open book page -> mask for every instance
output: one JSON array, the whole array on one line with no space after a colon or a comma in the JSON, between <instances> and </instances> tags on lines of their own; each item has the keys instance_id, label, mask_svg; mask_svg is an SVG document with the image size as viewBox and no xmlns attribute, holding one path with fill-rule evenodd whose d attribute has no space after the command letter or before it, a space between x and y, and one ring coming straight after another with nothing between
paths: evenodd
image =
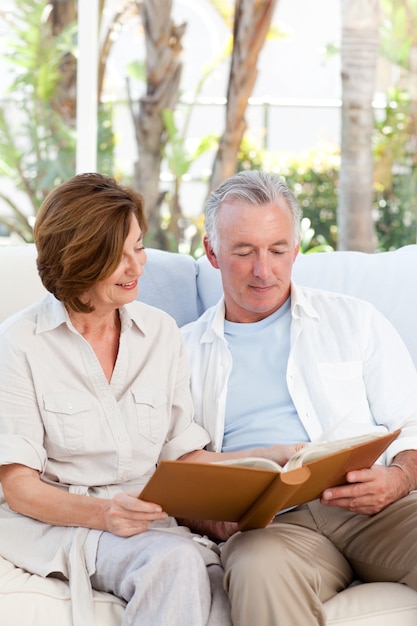
<instances>
[{"instance_id":1,"label":"open book page","mask_svg":"<svg viewBox=\"0 0 417 626\"><path fill-rule=\"evenodd\" d=\"M384 432L374 431L374 432L333 441L323 441L306 443L304 447L293 455L283 467L277 463L270 459L259 457L246 457L215 462L223 465L227 465L257 468L280 472L292 470L310 462L341 450L348 449L359 444L369 441L387 434Z\"/></svg>"},{"instance_id":2,"label":"open book page","mask_svg":"<svg viewBox=\"0 0 417 626\"><path fill-rule=\"evenodd\" d=\"M288 471L315 460L342 450L348 449L352 447L383 436L388 433L377 431L374 432L333 441L308 442L306 446L292 456L284 466L283 471Z\"/></svg>"},{"instance_id":3,"label":"open book page","mask_svg":"<svg viewBox=\"0 0 417 626\"><path fill-rule=\"evenodd\" d=\"M277 463L270 459L259 457L242 457L244 458L230 459L222 461L216 461L210 464L232 465L231 466L247 467L262 469L279 472L283 471L283 468Z\"/></svg>"}]
</instances>

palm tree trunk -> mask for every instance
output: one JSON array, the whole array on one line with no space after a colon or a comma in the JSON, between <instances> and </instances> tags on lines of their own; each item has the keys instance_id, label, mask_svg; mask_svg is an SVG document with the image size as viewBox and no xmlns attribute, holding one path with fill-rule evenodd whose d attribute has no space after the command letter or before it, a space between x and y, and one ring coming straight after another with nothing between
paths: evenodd
<instances>
[{"instance_id":1,"label":"palm tree trunk","mask_svg":"<svg viewBox=\"0 0 417 626\"><path fill-rule=\"evenodd\" d=\"M160 218L159 211L161 200L159 189L159 180L163 148L166 142L166 134L162 116L163 109L174 109L178 100L182 65L180 57L182 50L182 39L185 29L185 24L176 26L171 19L172 0L144 0L141 4L142 21L145 33L146 51L147 93L140 99L139 112L135 113L132 101L131 108L135 129L138 151L138 160L135 165L135 185L144 196L148 216L149 230L155 234L160 230Z\"/></svg>"},{"instance_id":2,"label":"palm tree trunk","mask_svg":"<svg viewBox=\"0 0 417 626\"><path fill-rule=\"evenodd\" d=\"M209 188L209 193L214 189L224 180L235 173L239 148L246 128L245 114L248 101L254 87L258 73L257 66L258 57L267 36L278 0L236 0L234 23L234 38L227 97L225 129L219 143L218 149L214 162Z\"/></svg>"},{"instance_id":3,"label":"palm tree trunk","mask_svg":"<svg viewBox=\"0 0 417 626\"><path fill-rule=\"evenodd\" d=\"M338 218L338 249L343 250L355 250L369 252L374 252L377 245L375 227L372 215L373 184L374 168L372 146L372 136L374 125L372 102L374 93L378 48L379 0L342 0L342 115L340 180Z\"/></svg>"}]
</instances>

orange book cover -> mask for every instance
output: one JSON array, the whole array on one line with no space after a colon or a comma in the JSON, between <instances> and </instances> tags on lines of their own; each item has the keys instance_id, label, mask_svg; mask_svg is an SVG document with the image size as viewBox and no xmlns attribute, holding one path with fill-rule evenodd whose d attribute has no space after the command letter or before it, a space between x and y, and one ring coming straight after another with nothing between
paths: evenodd
<instances>
[{"instance_id":1,"label":"orange book cover","mask_svg":"<svg viewBox=\"0 0 417 626\"><path fill-rule=\"evenodd\" d=\"M265 527L279 511L318 498L325 489L343 484L349 471L371 467L401 431L384 434L374 433L369 435L323 444L324 456L303 462L303 458L310 451L309 444L297 455L300 466L290 469L282 468L272 461L260 458L237 459L230 461L211 463L199 463L175 460L164 460L160 462L155 472L140 494L141 499L159 504L171 517L238 522L240 530ZM320 445L312 444L317 455ZM329 452L334 444L337 449L333 452Z\"/></svg>"}]
</instances>

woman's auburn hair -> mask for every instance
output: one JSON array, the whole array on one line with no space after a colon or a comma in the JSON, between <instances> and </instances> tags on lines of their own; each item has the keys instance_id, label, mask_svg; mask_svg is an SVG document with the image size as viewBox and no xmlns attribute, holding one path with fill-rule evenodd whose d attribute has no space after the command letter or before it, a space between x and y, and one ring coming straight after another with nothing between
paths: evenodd
<instances>
[{"instance_id":1,"label":"woman's auburn hair","mask_svg":"<svg viewBox=\"0 0 417 626\"><path fill-rule=\"evenodd\" d=\"M130 230L132 214L136 219L144 236L147 226L142 195L131 188L120 185L111 177L96 173L78 174L57 187L45 199L37 215L34 228L34 239L37 250L37 266L40 277L45 288L71 309L78 312L91 312L94 308L79 298L98 282L110 276L118 266L122 257L124 244Z\"/></svg>"}]
</instances>

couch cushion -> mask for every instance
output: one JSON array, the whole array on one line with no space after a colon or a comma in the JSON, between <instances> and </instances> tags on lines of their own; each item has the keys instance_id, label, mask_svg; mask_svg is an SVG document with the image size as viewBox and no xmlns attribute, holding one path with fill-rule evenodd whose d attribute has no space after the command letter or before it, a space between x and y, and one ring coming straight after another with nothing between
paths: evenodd
<instances>
[{"instance_id":1,"label":"couch cushion","mask_svg":"<svg viewBox=\"0 0 417 626\"><path fill-rule=\"evenodd\" d=\"M172 315L180 327L198 317L196 277L196 268L194 259L188 255L167 252L155 249L146 249L147 257L147 262L145 266L145 271L139 282L139 291L138 300L157 307Z\"/></svg>"},{"instance_id":2,"label":"couch cushion","mask_svg":"<svg viewBox=\"0 0 417 626\"><path fill-rule=\"evenodd\" d=\"M37 271L36 262L36 249L34 245L30 244L24 244L22 245L12 245L0 246L0 322L10 315L41 299L46 292L42 284Z\"/></svg>"},{"instance_id":3,"label":"couch cushion","mask_svg":"<svg viewBox=\"0 0 417 626\"><path fill-rule=\"evenodd\" d=\"M380 582L355 585L339 593L325 604L327 617L326 626L415 626L417 622L417 592L404 585L393 583L384 583Z\"/></svg>"},{"instance_id":4,"label":"couch cushion","mask_svg":"<svg viewBox=\"0 0 417 626\"><path fill-rule=\"evenodd\" d=\"M1 622L6 626L22 626L32 624L40 625L53 624L59 626L72 626L72 618L69 585L64 581L51 578L45 579L39 576L31 574L17 567L0 557L0 610ZM125 604L113 595L103 592L93 591L94 609L97 626L120 626L122 622Z\"/></svg>"},{"instance_id":5,"label":"couch cushion","mask_svg":"<svg viewBox=\"0 0 417 626\"><path fill-rule=\"evenodd\" d=\"M397 329L405 342L417 366L417 336L416 327L417 305L417 291L411 277L417 266L417 245L409 245L394 251L371 254L349 251L299 255L294 266L294 279L300 284L345 293L369 301L388 318Z\"/></svg>"}]
</instances>

